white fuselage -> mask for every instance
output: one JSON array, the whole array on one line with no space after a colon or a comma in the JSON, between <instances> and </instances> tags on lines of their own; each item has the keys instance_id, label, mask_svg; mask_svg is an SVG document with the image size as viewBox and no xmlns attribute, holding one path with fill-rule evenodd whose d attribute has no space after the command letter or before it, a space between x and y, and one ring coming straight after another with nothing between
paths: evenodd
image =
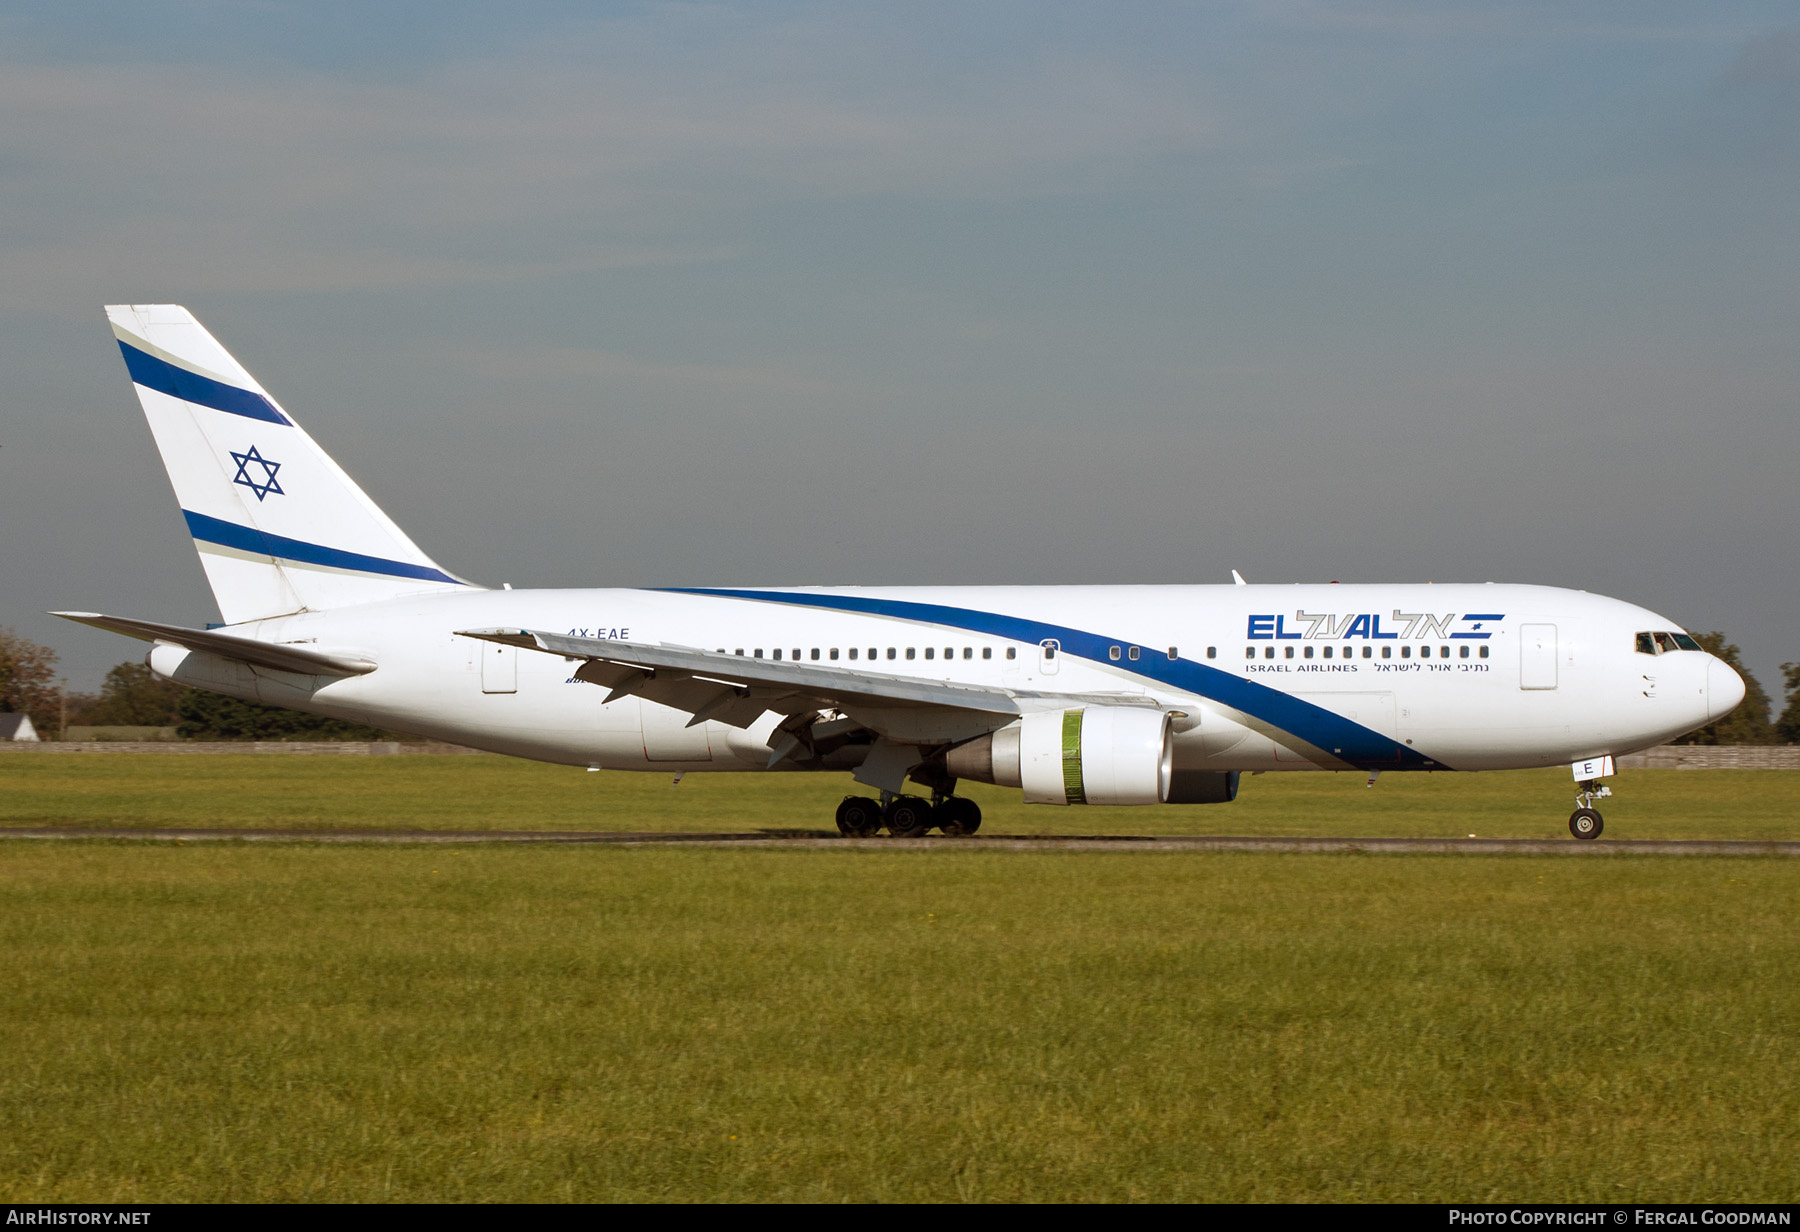
<instances>
[{"instance_id":1,"label":"white fuselage","mask_svg":"<svg viewBox=\"0 0 1800 1232\"><path fill-rule=\"evenodd\" d=\"M570 660L459 636L459 629L510 627L737 653L1007 690L1016 693L1149 698L1186 716L1174 739L1177 767L1196 770L1409 769L1477 770L1541 766L1646 748L1698 727L1737 704L1743 685L1729 668L1701 650L1648 654L1637 650L1637 633L1679 629L1648 610L1597 595L1535 585L1333 585L809 588L726 592L607 589L464 591L404 598L236 626L259 639L360 655L380 665L366 676L304 677L196 656L169 675L224 692L537 760L617 769L738 770L766 768L774 715L746 730L711 721L689 727L687 714L632 695L604 704L606 690L575 680ZM177 667L187 653L163 646L151 658L160 672ZM914 737L921 745L956 737L924 731Z\"/></svg>"}]
</instances>

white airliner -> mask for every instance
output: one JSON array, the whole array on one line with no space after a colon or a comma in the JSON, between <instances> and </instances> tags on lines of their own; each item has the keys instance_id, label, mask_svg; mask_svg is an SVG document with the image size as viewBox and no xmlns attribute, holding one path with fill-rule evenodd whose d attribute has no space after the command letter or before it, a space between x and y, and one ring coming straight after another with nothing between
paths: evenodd
<instances>
[{"instance_id":1,"label":"white airliner","mask_svg":"<svg viewBox=\"0 0 1800 1232\"><path fill-rule=\"evenodd\" d=\"M1579 792L1571 832L1594 839L1603 825L1592 805L1619 755L1665 742L1730 712L1745 696L1742 679L1672 622L1638 606L1583 592L1527 585L1233 585L489 590L445 570L414 544L183 307L137 304L106 309L225 624L202 630L90 613L56 614L154 643L146 661L157 675L198 688L538 760L585 767L669 771L846 770L880 797L850 796L836 814L844 834L973 833L981 813L954 789L963 780L1021 788L1026 801L1051 805L1229 802L1244 771L1458 771L1572 765Z\"/></svg>"}]
</instances>

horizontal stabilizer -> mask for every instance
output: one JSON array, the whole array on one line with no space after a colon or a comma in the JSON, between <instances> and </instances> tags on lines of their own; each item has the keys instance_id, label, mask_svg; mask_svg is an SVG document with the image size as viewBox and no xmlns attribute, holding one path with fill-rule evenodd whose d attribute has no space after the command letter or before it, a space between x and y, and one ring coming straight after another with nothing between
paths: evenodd
<instances>
[{"instance_id":1,"label":"horizontal stabilizer","mask_svg":"<svg viewBox=\"0 0 1800 1232\"><path fill-rule=\"evenodd\" d=\"M75 612L52 612L56 616L145 641L167 643L271 669L309 675L357 676L375 671L377 664L361 656L329 653L290 644L276 644L211 630L201 630L93 613Z\"/></svg>"}]
</instances>

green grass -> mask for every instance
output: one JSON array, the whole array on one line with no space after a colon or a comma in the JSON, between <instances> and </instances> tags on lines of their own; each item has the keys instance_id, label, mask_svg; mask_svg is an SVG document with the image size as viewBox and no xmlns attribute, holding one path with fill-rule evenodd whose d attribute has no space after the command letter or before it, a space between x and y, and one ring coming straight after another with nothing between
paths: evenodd
<instances>
[{"instance_id":1,"label":"green grass","mask_svg":"<svg viewBox=\"0 0 1800 1232\"><path fill-rule=\"evenodd\" d=\"M156 826L713 831L771 829L830 830L837 801L858 788L846 775L691 774L675 787L667 774L585 771L489 756L214 756L10 754L0 757L0 826ZM1024 806L1016 791L971 784L964 788L985 810L983 834L1209 834L1564 837L1575 786L1565 769L1476 774L1390 774L1368 789L1361 774L1281 773L1244 777L1239 800L1229 805L1118 809ZM1800 838L1800 772L1634 770L1609 780L1618 795L1603 804L1610 838Z\"/></svg>"},{"instance_id":2,"label":"green grass","mask_svg":"<svg viewBox=\"0 0 1800 1232\"><path fill-rule=\"evenodd\" d=\"M0 1201L632 1199L1053 1199L1794 1200L1800 1197L1800 983L1800 860L991 852L947 841L919 851L69 844L0 843ZM844 777L593 774L496 758L6 754L0 761L0 825L673 830L825 829ZM1233 806L1126 810L1024 808L1013 793L977 787L989 833L1467 834L1561 837L1573 787L1563 770L1475 775L1249 777ZM1616 778L1607 836L1796 838L1800 773L1633 771Z\"/></svg>"},{"instance_id":3,"label":"green grass","mask_svg":"<svg viewBox=\"0 0 1800 1232\"><path fill-rule=\"evenodd\" d=\"M1633 1201L1800 1199L1799 862L1776 859L1606 859L987 852L949 843L921 851L567 848L338 848L21 843L0 844L0 1201L755 1199L1351 1199Z\"/></svg>"}]
</instances>

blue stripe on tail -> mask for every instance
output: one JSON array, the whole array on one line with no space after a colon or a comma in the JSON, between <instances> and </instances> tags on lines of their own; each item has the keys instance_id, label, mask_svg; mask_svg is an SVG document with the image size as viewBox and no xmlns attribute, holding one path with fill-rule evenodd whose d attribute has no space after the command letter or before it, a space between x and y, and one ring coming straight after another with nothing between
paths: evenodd
<instances>
[{"instance_id":1,"label":"blue stripe on tail","mask_svg":"<svg viewBox=\"0 0 1800 1232\"><path fill-rule=\"evenodd\" d=\"M303 563L397 577L462 585L459 580L435 568L350 552L288 538L185 510L184 516L194 539L256 554Z\"/></svg>"},{"instance_id":2,"label":"blue stripe on tail","mask_svg":"<svg viewBox=\"0 0 1800 1232\"><path fill-rule=\"evenodd\" d=\"M288 426L294 425L266 396L194 373L145 352L121 340L119 344L128 370L134 383L179 399L235 415Z\"/></svg>"}]
</instances>

